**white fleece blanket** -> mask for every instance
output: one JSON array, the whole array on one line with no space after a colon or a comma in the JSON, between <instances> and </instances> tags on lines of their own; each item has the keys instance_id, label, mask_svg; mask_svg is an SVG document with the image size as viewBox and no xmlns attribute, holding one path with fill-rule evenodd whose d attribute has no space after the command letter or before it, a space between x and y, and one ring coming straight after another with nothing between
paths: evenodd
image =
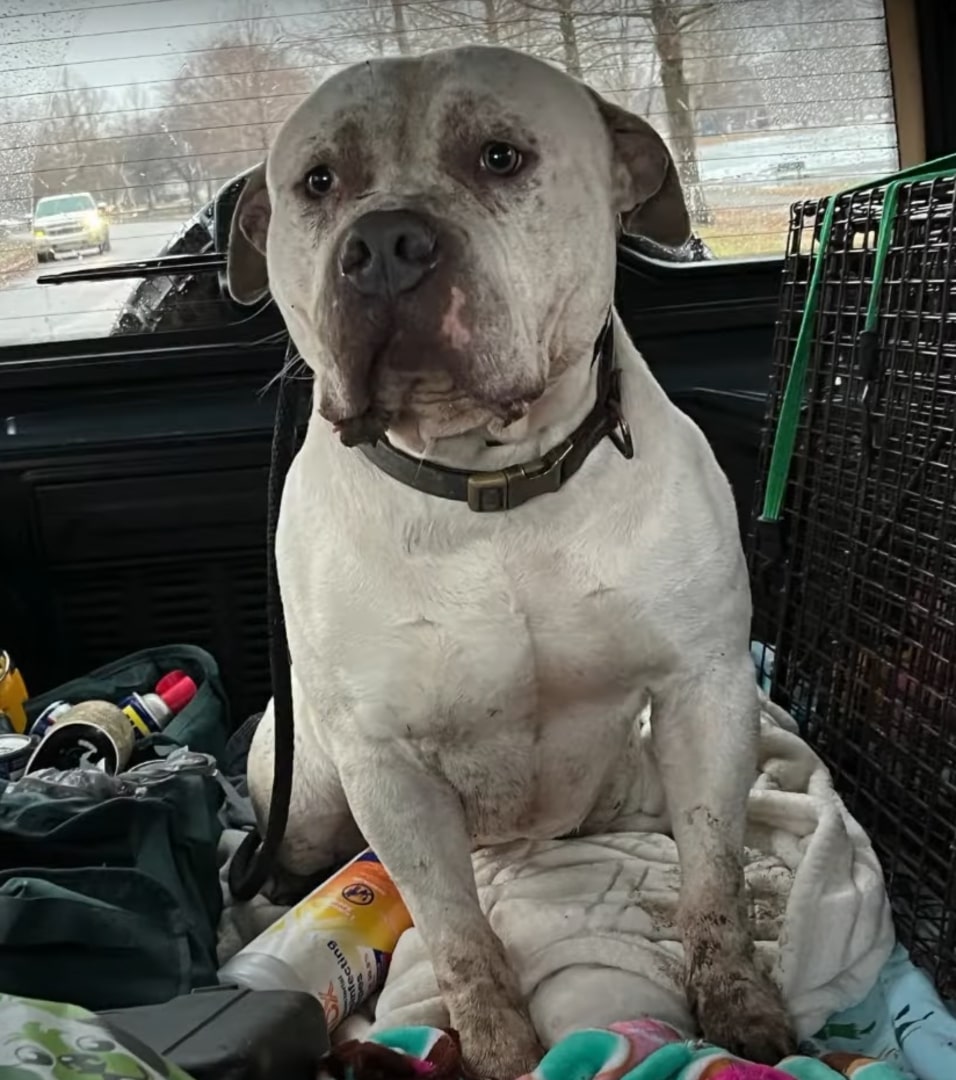
<instances>
[{"instance_id":1,"label":"white fleece blanket","mask_svg":"<svg viewBox=\"0 0 956 1080\"><path fill-rule=\"evenodd\" d=\"M675 844L669 835L645 723L646 784L641 831L559 841L518 843L477 853L474 862L482 903L496 932L506 944L529 1001L532 1018L545 1045L552 1045L570 1030L648 1015L671 1022L689 1034L694 1030L680 986L681 948L673 923L680 878ZM814 1034L831 1014L865 998L895 944L892 921L879 864L866 836L835 794L827 769L795 732L791 717L765 699L763 703L760 775L751 793L748 811L746 882L758 951L786 995L801 1039ZM375 1030L401 1024L447 1025L448 1019L418 933L413 928L402 937L376 1008Z\"/></svg>"}]
</instances>

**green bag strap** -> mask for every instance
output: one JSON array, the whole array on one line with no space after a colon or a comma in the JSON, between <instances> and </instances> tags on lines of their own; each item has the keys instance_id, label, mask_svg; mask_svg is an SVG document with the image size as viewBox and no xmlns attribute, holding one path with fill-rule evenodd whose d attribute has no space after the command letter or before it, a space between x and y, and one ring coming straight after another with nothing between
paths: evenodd
<instances>
[{"instance_id":1,"label":"green bag strap","mask_svg":"<svg viewBox=\"0 0 956 1080\"><path fill-rule=\"evenodd\" d=\"M898 203L899 190L904 184L953 176L956 171L956 154L945 156L898 172L882 179L868 182L845 189L828 198L822 224L813 257L814 262L792 362L775 431L760 523L773 525L781 520L784 499L794 452L812 342L812 336L826 256L837 203L845 196L873 188L887 187L878 231L873 281L865 318L863 334L868 336L875 358L876 334L881 289L892 233L892 226Z\"/></svg>"}]
</instances>

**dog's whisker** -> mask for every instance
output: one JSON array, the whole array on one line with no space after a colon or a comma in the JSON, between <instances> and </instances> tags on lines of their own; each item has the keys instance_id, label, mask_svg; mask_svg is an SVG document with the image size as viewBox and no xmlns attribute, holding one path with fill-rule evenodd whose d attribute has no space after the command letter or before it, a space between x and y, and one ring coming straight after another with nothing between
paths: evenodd
<instances>
[{"instance_id":1,"label":"dog's whisker","mask_svg":"<svg viewBox=\"0 0 956 1080\"><path fill-rule=\"evenodd\" d=\"M283 328L258 337L249 341L242 346L245 348L254 348L266 345L282 343L288 341L288 331ZM248 318L239 320L238 325L242 325L251 321L256 316L249 316Z\"/></svg>"},{"instance_id":2,"label":"dog's whisker","mask_svg":"<svg viewBox=\"0 0 956 1080\"><path fill-rule=\"evenodd\" d=\"M430 457L434 449L437 440L433 438L425 441L423 454L419 462L415 475L417 481L419 477L426 460Z\"/></svg>"},{"instance_id":3,"label":"dog's whisker","mask_svg":"<svg viewBox=\"0 0 956 1080\"><path fill-rule=\"evenodd\" d=\"M301 356L296 352L283 366L261 389L258 396L262 397L267 393L280 381L286 378L292 378L300 381L308 378L308 374L301 374L308 367Z\"/></svg>"}]
</instances>

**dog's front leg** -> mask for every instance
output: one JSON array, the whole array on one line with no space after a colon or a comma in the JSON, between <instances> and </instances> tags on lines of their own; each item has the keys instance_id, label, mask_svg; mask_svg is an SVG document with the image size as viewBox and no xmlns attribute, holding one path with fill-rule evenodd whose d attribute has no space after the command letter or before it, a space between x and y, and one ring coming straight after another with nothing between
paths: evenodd
<instances>
[{"instance_id":1,"label":"dog's front leg","mask_svg":"<svg viewBox=\"0 0 956 1080\"><path fill-rule=\"evenodd\" d=\"M759 706L753 667L748 654L732 663L715 662L693 671L676 674L655 691L651 719L653 743L680 858L682 881L679 914L685 957L685 984L689 1002L706 1039L749 1060L774 1064L796 1048L793 1033L779 990L757 966L748 920L742 861L747 795L756 775L759 728Z\"/></svg>"},{"instance_id":2,"label":"dog's front leg","mask_svg":"<svg viewBox=\"0 0 956 1080\"><path fill-rule=\"evenodd\" d=\"M356 823L395 881L432 960L435 975L453 1027L459 1032L466 1061L477 1076L506 1080L532 1071L543 1054L504 948L481 912L471 859L471 845L460 798L449 784L402 757L402 750L390 745L389 752L375 750L341 769L342 780Z\"/></svg>"}]
</instances>

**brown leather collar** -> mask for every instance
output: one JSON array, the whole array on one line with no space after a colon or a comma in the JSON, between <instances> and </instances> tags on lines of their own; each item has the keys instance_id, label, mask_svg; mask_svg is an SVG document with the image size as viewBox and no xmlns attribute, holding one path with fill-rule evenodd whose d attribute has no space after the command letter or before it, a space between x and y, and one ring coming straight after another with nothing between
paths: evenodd
<instances>
[{"instance_id":1,"label":"brown leather collar","mask_svg":"<svg viewBox=\"0 0 956 1080\"><path fill-rule=\"evenodd\" d=\"M410 487L433 496L465 502L474 512L494 512L515 508L542 494L557 492L583 464L592 450L607 436L622 455L629 460L635 455L631 434L621 410L620 371L615 365L612 321L610 315L595 345L594 362L599 364L595 405L579 426L564 440L541 457L530 462L493 471L474 471L452 468L408 455L381 437L375 444L358 447L365 456L390 477Z\"/></svg>"}]
</instances>

